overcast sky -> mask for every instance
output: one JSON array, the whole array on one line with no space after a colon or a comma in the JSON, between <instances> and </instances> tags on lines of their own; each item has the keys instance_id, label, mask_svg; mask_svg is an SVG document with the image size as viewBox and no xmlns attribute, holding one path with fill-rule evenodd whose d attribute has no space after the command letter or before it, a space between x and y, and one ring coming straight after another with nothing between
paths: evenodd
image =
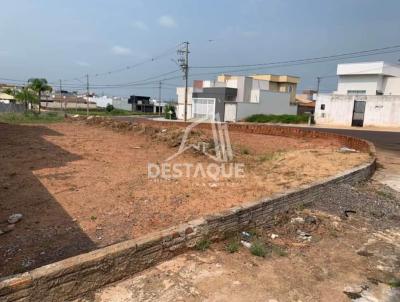
<instances>
[{"instance_id":1,"label":"overcast sky","mask_svg":"<svg viewBox=\"0 0 400 302\"><path fill-rule=\"evenodd\" d=\"M91 84L114 84L134 82L177 69L174 46L183 41L190 41L190 65L196 66L209 65L233 65L258 63L315 57L382 47L400 44L400 0L394 0L191 0L13 0L2 1L0 12L0 78L23 80L33 77L46 77L51 83L64 79L64 84L81 86L82 76L87 73L91 75ZM301 76L300 89L315 87L316 77L335 74L337 62L317 64L260 70L256 72L287 74ZM111 95L143 94L158 97L157 84L148 84L148 88L137 88L99 89L95 92ZM150 59L167 50L171 51L158 60L118 73L96 77L95 74L107 72ZM400 52L356 59L351 61L385 60L398 64ZM171 99L175 94L172 84L183 84L182 79L169 79L168 88L163 90L163 95ZM321 84L321 90L335 89L335 78L327 78ZM199 79L212 79L214 75L202 75ZM191 70L192 75L200 70ZM249 71L242 74L254 73Z\"/></svg>"}]
</instances>

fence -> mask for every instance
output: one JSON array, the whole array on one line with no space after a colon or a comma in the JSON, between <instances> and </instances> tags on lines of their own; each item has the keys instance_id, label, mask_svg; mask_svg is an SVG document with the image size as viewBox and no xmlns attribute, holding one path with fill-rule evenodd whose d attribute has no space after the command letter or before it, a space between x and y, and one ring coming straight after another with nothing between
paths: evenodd
<instances>
[{"instance_id":1,"label":"fence","mask_svg":"<svg viewBox=\"0 0 400 302\"><path fill-rule=\"evenodd\" d=\"M13 112L23 112L25 111L25 107L24 104L6 103L4 103L0 102L0 113Z\"/></svg>"}]
</instances>

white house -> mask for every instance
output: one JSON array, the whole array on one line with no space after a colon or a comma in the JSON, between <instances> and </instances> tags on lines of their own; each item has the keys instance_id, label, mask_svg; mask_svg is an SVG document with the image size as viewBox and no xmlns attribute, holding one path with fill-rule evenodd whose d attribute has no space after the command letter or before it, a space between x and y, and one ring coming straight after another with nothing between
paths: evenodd
<instances>
[{"instance_id":1,"label":"white house","mask_svg":"<svg viewBox=\"0 0 400 302\"><path fill-rule=\"evenodd\" d=\"M216 120L217 116L222 121L239 121L251 115L259 113L268 114L297 114L297 107L295 99L296 95L296 88L299 81L298 77L275 75L261 75L243 76L221 75L215 81L205 80L195 80L192 87L188 89L188 98L187 115L188 119L205 117L211 120ZM177 91L178 98L177 113L177 119L184 119L184 111L185 89L178 86Z\"/></svg>"},{"instance_id":2,"label":"white house","mask_svg":"<svg viewBox=\"0 0 400 302\"><path fill-rule=\"evenodd\" d=\"M347 126L377 126L400 127L400 66L388 64L382 61L377 62L354 63L346 64L339 64L337 68L338 82L337 90L332 94L318 94L315 109L315 120L317 124L327 124Z\"/></svg>"}]
</instances>

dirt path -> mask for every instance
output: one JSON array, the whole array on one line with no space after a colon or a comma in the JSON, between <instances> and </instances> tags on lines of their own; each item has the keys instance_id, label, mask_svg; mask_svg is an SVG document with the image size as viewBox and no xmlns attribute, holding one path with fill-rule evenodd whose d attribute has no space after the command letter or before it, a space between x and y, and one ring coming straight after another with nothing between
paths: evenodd
<instances>
[{"instance_id":1,"label":"dirt path","mask_svg":"<svg viewBox=\"0 0 400 302\"><path fill-rule=\"evenodd\" d=\"M97 126L89 126L79 122L54 124L46 126L20 126L0 124L1 163L0 176L0 230L6 230L8 226L6 221L10 214L23 213L23 220L16 224L11 232L0 235L0 276L24 271L106 245L137 237L149 232L194 219L202 215L217 212L233 206L323 178L355 166L365 161L369 155L360 153L344 154L335 151L341 146L335 141L297 139L269 136L232 133L231 138L237 156L236 161L245 164L245 178L215 180L207 178L147 179L147 163L160 163L178 149L169 145L169 132L159 132L157 139L142 131L132 131L128 133L121 133ZM210 160L203 155L185 153L175 162L208 164Z\"/></svg>"}]
</instances>

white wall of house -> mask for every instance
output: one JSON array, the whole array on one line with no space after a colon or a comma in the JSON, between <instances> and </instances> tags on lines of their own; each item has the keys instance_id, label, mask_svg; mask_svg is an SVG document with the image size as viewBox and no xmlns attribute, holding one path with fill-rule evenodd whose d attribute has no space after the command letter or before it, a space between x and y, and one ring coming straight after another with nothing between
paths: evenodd
<instances>
[{"instance_id":1,"label":"white wall of house","mask_svg":"<svg viewBox=\"0 0 400 302\"><path fill-rule=\"evenodd\" d=\"M177 119L184 119L185 90L185 87L178 87L177 90L178 103L176 106L176 111ZM192 106L192 101L193 87L188 87L188 94L187 105L188 103L187 110L187 115L188 119L191 118L192 114L191 108Z\"/></svg>"},{"instance_id":2,"label":"white wall of house","mask_svg":"<svg viewBox=\"0 0 400 302\"><path fill-rule=\"evenodd\" d=\"M377 92L387 95L391 95L400 94L400 80L400 65L391 65L381 61L376 62L352 63L346 64L339 64L337 68L338 82L338 86L336 94L347 94L349 95L354 94L377 95Z\"/></svg>"},{"instance_id":3,"label":"white wall of house","mask_svg":"<svg viewBox=\"0 0 400 302\"><path fill-rule=\"evenodd\" d=\"M385 79L383 83L383 90L385 95L400 95L400 77L385 77Z\"/></svg>"},{"instance_id":4,"label":"white wall of house","mask_svg":"<svg viewBox=\"0 0 400 302\"><path fill-rule=\"evenodd\" d=\"M367 102L364 115L364 126L373 126L400 127L400 96L375 96L371 95L367 96L326 95L320 94L317 97L314 118L317 124L325 124L347 126L351 126L352 122L354 103L355 100Z\"/></svg>"},{"instance_id":5,"label":"white wall of house","mask_svg":"<svg viewBox=\"0 0 400 302\"><path fill-rule=\"evenodd\" d=\"M184 104L180 104L176 105L176 111L177 119L184 120ZM190 119L191 119L192 115L192 104L188 104L187 109L187 118Z\"/></svg>"},{"instance_id":6,"label":"white wall of house","mask_svg":"<svg viewBox=\"0 0 400 302\"><path fill-rule=\"evenodd\" d=\"M316 124L326 124L347 126L351 126L352 120L354 97L352 96L341 96L326 94L318 94L316 98L316 102L314 118Z\"/></svg>"},{"instance_id":7,"label":"white wall of house","mask_svg":"<svg viewBox=\"0 0 400 302\"><path fill-rule=\"evenodd\" d=\"M349 91L365 91L365 95L376 95L376 91L382 89L382 77L378 75L346 75L344 76L339 76L338 83L338 87L336 93L339 94L353 94ZM358 93L361 94L363 93Z\"/></svg>"}]
</instances>

